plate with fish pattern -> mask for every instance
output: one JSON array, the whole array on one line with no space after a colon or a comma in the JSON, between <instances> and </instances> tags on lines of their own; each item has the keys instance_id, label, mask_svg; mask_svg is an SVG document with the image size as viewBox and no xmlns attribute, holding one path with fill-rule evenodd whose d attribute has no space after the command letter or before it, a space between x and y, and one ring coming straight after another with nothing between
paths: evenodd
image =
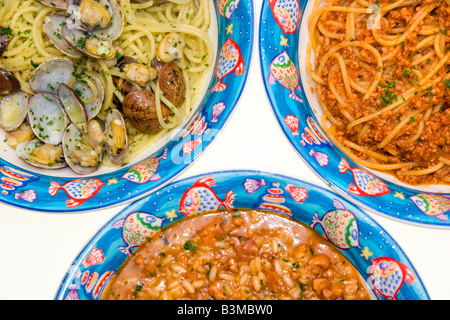
<instances>
[{"instance_id":1,"label":"plate with fish pattern","mask_svg":"<svg viewBox=\"0 0 450 320\"><path fill-rule=\"evenodd\" d=\"M302 49L308 41L307 19L314 0L265 0L262 6L259 31L260 61L266 91L276 118L287 139L307 165L337 193L371 212L404 222L422 226L444 228L450 227L450 194L447 189L429 187L425 189L412 187L396 182L385 174L365 169L350 159L331 143L321 128L319 120L322 113L320 106L310 96L311 82L308 77L305 62L302 58Z\"/></svg>"},{"instance_id":2,"label":"plate with fish pattern","mask_svg":"<svg viewBox=\"0 0 450 320\"><path fill-rule=\"evenodd\" d=\"M272 211L293 218L315 229L340 251L356 268L376 299L383 300L405 299L410 300L429 300L428 294L417 272L403 251L391 236L367 214L357 206L332 191L296 178L266 172L245 170L234 170L208 173L186 178L169 184L154 193L136 201L121 211L101 228L82 249L69 268L55 296L55 300L99 300L112 276L137 247L146 241L146 237L181 219L198 213L220 209L259 209ZM201 201L193 203L190 197L195 194L202 194Z\"/></svg>"},{"instance_id":3,"label":"plate with fish pattern","mask_svg":"<svg viewBox=\"0 0 450 320\"><path fill-rule=\"evenodd\" d=\"M177 129L176 135L146 159L136 164L125 165L118 170L93 176L68 177L52 176L50 172L46 174L37 173L31 170L22 168L20 164L11 163L0 156L0 201L8 204L27 209L49 212L71 212L88 211L121 203L144 196L164 186L182 172L200 156L220 132L233 111L243 91L251 64L254 36L254 15L252 0L214 0L210 1L217 18L217 35L211 35L217 43L216 61L207 90L197 109L182 128Z\"/></svg>"}]
</instances>

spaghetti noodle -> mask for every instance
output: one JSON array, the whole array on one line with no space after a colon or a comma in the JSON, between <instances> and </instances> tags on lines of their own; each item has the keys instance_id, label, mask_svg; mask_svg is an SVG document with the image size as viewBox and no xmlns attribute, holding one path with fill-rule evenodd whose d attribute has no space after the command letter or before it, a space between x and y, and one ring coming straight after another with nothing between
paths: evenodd
<instances>
[{"instance_id":1,"label":"spaghetti noodle","mask_svg":"<svg viewBox=\"0 0 450 320\"><path fill-rule=\"evenodd\" d=\"M146 89L156 91L154 95L162 100L155 101L158 109L158 120L162 129L155 134L139 133L126 118L129 145L128 154L121 164L127 163L157 142L169 131L177 126L191 114L193 106L197 100L214 58L213 47L208 34L210 23L210 15L209 0L182 0L134 2L130 0L117 0L124 20L124 27L120 37L113 43L120 55L130 57L145 65L150 65L156 56L161 42L168 33L177 33L185 43L183 54L174 62L182 71L183 78L186 83L186 92L182 104L176 107L165 98L154 81L148 82ZM68 86L72 86L75 80L82 80L89 88L92 94L88 97L81 97L85 105L93 102L100 94L93 78L100 79L104 89L103 105L96 118L104 122L108 110L119 108L125 96L116 87L112 77L117 77L125 79L134 85L116 65L107 59L95 59L84 55L80 58L68 56L56 48L46 35L43 25L51 14L66 14L66 10L51 7L34 0L5 0L0 7L0 22L2 34L9 34L8 46L0 59L0 66L13 73L20 82L22 90L30 95L34 93L30 87L29 80L37 66L53 58L60 57L68 58L74 62L76 76ZM160 115L161 102L167 105L172 111L170 116L165 119ZM105 156L103 164L107 166L113 166Z\"/></svg>"},{"instance_id":2,"label":"spaghetti noodle","mask_svg":"<svg viewBox=\"0 0 450 320\"><path fill-rule=\"evenodd\" d=\"M310 40L307 47L307 70L316 84L319 101L323 109L322 126L332 141L348 156L356 162L366 167L394 174L401 181L413 185L450 183L450 49L450 7L448 1L414 0L331 0L324 3L320 0L316 0L308 23Z\"/></svg>"}]
</instances>

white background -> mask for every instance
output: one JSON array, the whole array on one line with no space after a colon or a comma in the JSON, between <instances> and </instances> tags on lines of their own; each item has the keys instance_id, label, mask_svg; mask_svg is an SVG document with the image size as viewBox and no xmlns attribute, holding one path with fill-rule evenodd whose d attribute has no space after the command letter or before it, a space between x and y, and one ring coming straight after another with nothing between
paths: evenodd
<instances>
[{"instance_id":1,"label":"white background","mask_svg":"<svg viewBox=\"0 0 450 320\"><path fill-rule=\"evenodd\" d=\"M108 221L121 210L125 208L127 204L84 213L45 213L15 208L0 203L0 299L28 300L42 299L47 300L54 299L60 284L72 262L91 237ZM207 172L234 169L247 169L273 172L295 177L326 187L325 183L314 173L310 170L286 139L274 115L265 91L260 69L258 36L259 20L262 0L256 0L254 4L255 14L255 44L251 68L246 87L236 108L224 129L206 150L207 151L176 180ZM408 224L368 212L372 217L391 235L408 256L425 286L431 299L450 300L450 230L434 229Z\"/></svg>"}]
</instances>

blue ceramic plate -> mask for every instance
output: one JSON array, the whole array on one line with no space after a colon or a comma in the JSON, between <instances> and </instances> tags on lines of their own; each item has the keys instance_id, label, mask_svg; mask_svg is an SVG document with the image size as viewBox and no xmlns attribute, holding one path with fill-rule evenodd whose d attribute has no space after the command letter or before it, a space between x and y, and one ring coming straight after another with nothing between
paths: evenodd
<instances>
[{"instance_id":1,"label":"blue ceramic plate","mask_svg":"<svg viewBox=\"0 0 450 320\"><path fill-rule=\"evenodd\" d=\"M320 126L318 120L323 113L316 95L312 95L313 82L307 73L305 60L308 37L307 22L314 0L264 0L262 8L259 33L260 45L260 61L266 89L276 117L289 142L312 169L335 191L347 199L370 211L406 222L432 227L450 227L449 219L450 197L448 186L431 186L424 188L415 188L401 183L389 175L369 170L363 172L383 185L383 192L371 195L358 192L353 174L360 170L359 166L346 156L327 139ZM281 23L283 17L278 18L274 12L283 12L284 5L290 16L284 21L292 23ZM443 205L433 205L433 203L442 203Z\"/></svg>"},{"instance_id":2,"label":"blue ceramic plate","mask_svg":"<svg viewBox=\"0 0 450 320\"><path fill-rule=\"evenodd\" d=\"M254 36L254 22L253 3L249 0L213 0L210 7L215 13L212 23L212 41L217 44L216 66L230 68L230 64L224 66L227 60L219 58L225 48L227 52L235 52L237 61L235 68L219 80L215 74L215 65L212 69L210 83L204 89L206 93L197 110L185 124L170 138L139 163L134 163L115 171L87 177L78 177L71 173L69 177L61 175L56 177L49 172L39 172L19 161L13 162L8 160L6 147L0 152L0 201L23 208L51 212L70 212L91 210L125 202L137 197L141 197L162 187L188 167L206 148L223 128L235 107L245 85L251 61ZM139 180L133 178L137 171L144 178ZM217 83L221 83L221 91L215 89Z\"/></svg>"},{"instance_id":3,"label":"blue ceramic plate","mask_svg":"<svg viewBox=\"0 0 450 320\"><path fill-rule=\"evenodd\" d=\"M248 208L269 210L287 215L312 227L328 239L335 239L334 232L327 228L323 228L327 213L335 213L344 210L351 217L345 221L346 229L353 231L346 234L353 241L332 242L353 264L379 299L402 299L429 300L428 295L416 271L397 243L373 220L356 206L328 190L300 180L280 175L253 171L223 171L196 176L172 183L152 194L135 202L116 215L91 239L74 261L64 279L56 295L56 300L71 299L99 299L105 287L112 276L136 247L145 241L145 237L128 237L132 234L137 235L136 231L151 233L160 228L165 227L193 212L180 212L181 202L184 194L192 192L190 188L195 184L196 188L206 189L218 198L220 203L226 202L230 208ZM138 239L133 244L123 239ZM151 222L146 225L130 221ZM210 210L218 209L212 206ZM234 194L234 198L229 195Z\"/></svg>"}]
</instances>

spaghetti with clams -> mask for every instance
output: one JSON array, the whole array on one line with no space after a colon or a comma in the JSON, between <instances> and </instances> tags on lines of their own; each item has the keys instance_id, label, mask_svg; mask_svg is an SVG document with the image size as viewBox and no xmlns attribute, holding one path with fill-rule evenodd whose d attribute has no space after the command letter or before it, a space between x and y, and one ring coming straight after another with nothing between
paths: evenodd
<instances>
[{"instance_id":1,"label":"spaghetti with clams","mask_svg":"<svg viewBox=\"0 0 450 320\"><path fill-rule=\"evenodd\" d=\"M0 107L0 125L6 132L7 141L27 163L44 169L55 169L68 166L79 174L91 174L101 165L109 166L124 165L159 141L169 131L181 124L191 114L214 59L213 47L208 34L210 23L210 5L208 0L135 1L129 0L5 0L0 8L0 42L2 53L0 60L0 85L2 100Z\"/></svg>"}]
</instances>

